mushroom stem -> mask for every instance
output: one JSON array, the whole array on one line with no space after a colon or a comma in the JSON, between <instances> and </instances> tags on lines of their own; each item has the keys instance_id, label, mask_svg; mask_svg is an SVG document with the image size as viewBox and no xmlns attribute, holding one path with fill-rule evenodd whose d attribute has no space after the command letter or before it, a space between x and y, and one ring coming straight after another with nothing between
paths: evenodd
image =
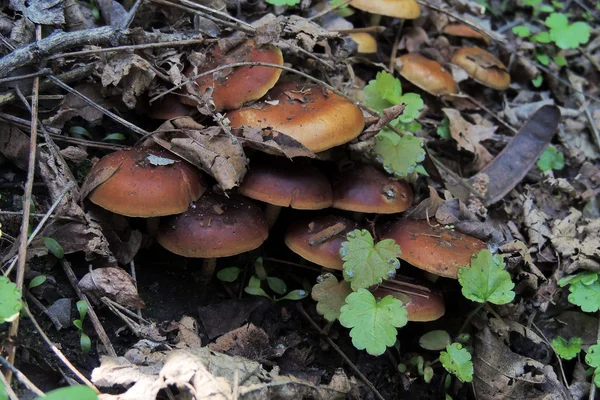
<instances>
[{"instance_id":1,"label":"mushroom stem","mask_svg":"<svg viewBox=\"0 0 600 400\"><path fill-rule=\"evenodd\" d=\"M217 260L216 258L207 258L203 260L203 267L200 273L200 283L206 285L210 282L215 273Z\"/></svg>"},{"instance_id":2,"label":"mushroom stem","mask_svg":"<svg viewBox=\"0 0 600 400\"><path fill-rule=\"evenodd\" d=\"M279 216L281 210L280 206L273 205L271 204L267 204L265 210L264 209L265 215L265 216L269 229L271 229L275 224Z\"/></svg>"}]
</instances>

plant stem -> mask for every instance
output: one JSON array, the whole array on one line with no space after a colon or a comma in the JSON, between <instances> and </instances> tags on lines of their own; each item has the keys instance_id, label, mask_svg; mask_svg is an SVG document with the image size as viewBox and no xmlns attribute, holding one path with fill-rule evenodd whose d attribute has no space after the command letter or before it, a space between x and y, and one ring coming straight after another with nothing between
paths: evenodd
<instances>
[{"instance_id":1,"label":"plant stem","mask_svg":"<svg viewBox=\"0 0 600 400\"><path fill-rule=\"evenodd\" d=\"M268 226L270 230L275 224L279 216L281 210L280 206L270 204L266 204L265 210L264 210L266 221L267 219Z\"/></svg>"},{"instance_id":2,"label":"plant stem","mask_svg":"<svg viewBox=\"0 0 600 400\"><path fill-rule=\"evenodd\" d=\"M460 336L466 328L469 323L473 317L474 316L482 309L485 304L486 303L480 303L477 307L469 313L467 317L456 336Z\"/></svg>"}]
</instances>

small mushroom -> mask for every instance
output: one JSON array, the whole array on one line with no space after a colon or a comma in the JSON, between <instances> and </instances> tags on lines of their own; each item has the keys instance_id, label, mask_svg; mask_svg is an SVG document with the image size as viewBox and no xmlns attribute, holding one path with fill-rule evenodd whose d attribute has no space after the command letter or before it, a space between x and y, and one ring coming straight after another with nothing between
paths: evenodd
<instances>
[{"instance_id":1,"label":"small mushroom","mask_svg":"<svg viewBox=\"0 0 600 400\"><path fill-rule=\"evenodd\" d=\"M434 220L423 220L402 219L384 223L377 226L377 232L380 239L392 239L400 246L402 253L400 258L416 267L430 272L437 275L456 279L459 268L470 264L472 256L481 250L487 248L486 244L478 239L441 226Z\"/></svg>"},{"instance_id":2,"label":"small mushroom","mask_svg":"<svg viewBox=\"0 0 600 400\"><path fill-rule=\"evenodd\" d=\"M451 74L444 69L441 64L415 53L410 53L402 56L398 59L402 66L400 71L400 75L413 84L423 90L435 96L438 96L458 93L458 88L456 83Z\"/></svg>"},{"instance_id":3,"label":"small mushroom","mask_svg":"<svg viewBox=\"0 0 600 400\"><path fill-rule=\"evenodd\" d=\"M181 213L186 210L191 202L200 198L207 188L202 175L192 166L185 161L165 150L158 148L146 148L142 147L129 150L121 150L108 154L93 166L84 184L84 190L87 186L91 191L88 197L91 201L101 207L117 214L132 217L154 217Z\"/></svg>"},{"instance_id":4,"label":"small mushroom","mask_svg":"<svg viewBox=\"0 0 600 400\"><path fill-rule=\"evenodd\" d=\"M239 192L245 196L268 204L265 211L269 227L273 226L282 207L288 207L301 210L317 210L330 207L333 203L331 186L327 178L317 168L299 161L295 162L275 157L260 159L252 159L243 181L239 188Z\"/></svg>"},{"instance_id":5,"label":"small mushroom","mask_svg":"<svg viewBox=\"0 0 600 400\"><path fill-rule=\"evenodd\" d=\"M363 213L391 214L405 211L410 207L413 196L412 189L407 182L398 180L382 172L371 165L363 164L344 171L335 178L332 183L333 193L333 208Z\"/></svg>"},{"instance_id":6,"label":"small mushroom","mask_svg":"<svg viewBox=\"0 0 600 400\"><path fill-rule=\"evenodd\" d=\"M285 243L291 250L305 259L321 266L332 269L342 270L344 261L340 257L339 252L343 242L347 241L347 234L353 230L363 228L358 223L340 216L328 215L295 222L290 226L285 234Z\"/></svg>"},{"instance_id":7,"label":"small mushroom","mask_svg":"<svg viewBox=\"0 0 600 400\"><path fill-rule=\"evenodd\" d=\"M349 4L353 7L374 14L404 19L417 19L421 14L421 10L419 4L414 0L354 0Z\"/></svg>"},{"instance_id":8,"label":"small mushroom","mask_svg":"<svg viewBox=\"0 0 600 400\"><path fill-rule=\"evenodd\" d=\"M465 70L469 76L482 85L498 90L504 90L508 88L510 84L511 78L506 66L492 54L484 50L477 47L464 47L455 51L451 59L452 63L459 66Z\"/></svg>"},{"instance_id":9,"label":"small mushroom","mask_svg":"<svg viewBox=\"0 0 600 400\"><path fill-rule=\"evenodd\" d=\"M427 322L436 320L442 317L445 313L445 306L443 296L428 285L420 283L407 282L397 279L382 282L384 283L372 292L376 298L383 298L389 295L402 301L405 306L408 313L407 317L409 321L422 322Z\"/></svg>"},{"instance_id":10,"label":"small mushroom","mask_svg":"<svg viewBox=\"0 0 600 400\"><path fill-rule=\"evenodd\" d=\"M169 94L152 103L148 114L151 118L161 120L168 120L180 117L190 116L194 113L194 109L182 103L180 96L173 94Z\"/></svg>"},{"instance_id":11,"label":"small mushroom","mask_svg":"<svg viewBox=\"0 0 600 400\"><path fill-rule=\"evenodd\" d=\"M470 27L464 24L460 24L449 24L445 26L442 33L451 36L462 37L476 39L484 41L488 46L490 42L488 37L484 35Z\"/></svg>"},{"instance_id":12,"label":"small mushroom","mask_svg":"<svg viewBox=\"0 0 600 400\"><path fill-rule=\"evenodd\" d=\"M377 51L377 41L373 36L368 33L364 32L355 32L349 34L348 37L351 40L356 43L357 48L356 51L359 54L375 54Z\"/></svg>"},{"instance_id":13,"label":"small mushroom","mask_svg":"<svg viewBox=\"0 0 600 400\"><path fill-rule=\"evenodd\" d=\"M226 114L232 128L240 128L244 126L279 132L289 136L301 143L312 152L320 152L348 142L356 138L362 132L365 122L362 112L356 105L342 97L328 90L311 83L289 82L280 82L267 94L266 98L249 107L244 107Z\"/></svg>"}]
</instances>

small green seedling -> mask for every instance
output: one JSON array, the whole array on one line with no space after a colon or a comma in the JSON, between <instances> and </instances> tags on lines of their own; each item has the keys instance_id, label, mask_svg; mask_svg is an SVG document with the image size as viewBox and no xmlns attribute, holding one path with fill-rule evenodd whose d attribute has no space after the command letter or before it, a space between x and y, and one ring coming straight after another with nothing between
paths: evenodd
<instances>
[{"instance_id":1,"label":"small green seedling","mask_svg":"<svg viewBox=\"0 0 600 400\"><path fill-rule=\"evenodd\" d=\"M416 120L424 104L420 96L414 93L403 93L400 80L385 71L380 71L377 75L375 80L371 80L364 89L365 97L365 105L381 113L386 109L397 105L404 104L405 108L400 116L390 122L391 126L402 132L404 136L400 136L385 126L375 137L375 144L372 150L377 161L382 164L385 170L389 173L399 177L403 177L413 172L418 164L424 160L425 156L422 140L411 134L421 129L421 125Z\"/></svg>"},{"instance_id":2,"label":"small green seedling","mask_svg":"<svg viewBox=\"0 0 600 400\"><path fill-rule=\"evenodd\" d=\"M106 136L101 140L104 141L122 141L126 139L126 137L124 134L120 133L113 133Z\"/></svg>"},{"instance_id":3,"label":"small green seedling","mask_svg":"<svg viewBox=\"0 0 600 400\"><path fill-rule=\"evenodd\" d=\"M560 357L566 360L570 360L574 358L579 354L581 350L582 340L580 337L573 337L567 342L563 337L559 336L552 341L552 346Z\"/></svg>"},{"instance_id":4,"label":"small green seedling","mask_svg":"<svg viewBox=\"0 0 600 400\"><path fill-rule=\"evenodd\" d=\"M409 363L413 366L417 368L417 372L423 379L426 383L430 383L430 382L434 375L434 371L431 365L435 363L438 360L430 361L425 361L423 357L419 355L414 357L410 359Z\"/></svg>"},{"instance_id":5,"label":"small green seedling","mask_svg":"<svg viewBox=\"0 0 600 400\"><path fill-rule=\"evenodd\" d=\"M439 126L437 127L436 132L440 138L448 140L451 139L450 126L450 122L449 118L445 117L441 122Z\"/></svg>"},{"instance_id":6,"label":"small green seedling","mask_svg":"<svg viewBox=\"0 0 600 400\"><path fill-rule=\"evenodd\" d=\"M461 382L471 382L473 375L473 364L471 360L471 354L459 343L454 343L447 345L446 350L440 353L440 361L446 370L457 377Z\"/></svg>"},{"instance_id":7,"label":"small green seedling","mask_svg":"<svg viewBox=\"0 0 600 400\"><path fill-rule=\"evenodd\" d=\"M583 312L597 312L600 308L600 282L598 279L598 273L591 271L585 271L580 273L562 278L558 281L558 285L561 287L569 286L570 293L568 299L572 304L580 306Z\"/></svg>"},{"instance_id":8,"label":"small green seedling","mask_svg":"<svg viewBox=\"0 0 600 400\"><path fill-rule=\"evenodd\" d=\"M57 258L62 259L64 256L64 250L60 244L54 239L49 237L44 237L42 238L46 247L49 251L51 253Z\"/></svg>"},{"instance_id":9,"label":"small green seedling","mask_svg":"<svg viewBox=\"0 0 600 400\"><path fill-rule=\"evenodd\" d=\"M230 267L219 270L217 274L217 278L222 281L225 282L231 283L237 280L238 277L241 272L241 269L237 267Z\"/></svg>"},{"instance_id":10,"label":"small green seedling","mask_svg":"<svg viewBox=\"0 0 600 400\"><path fill-rule=\"evenodd\" d=\"M589 347L587 354L585 358L585 362L591 367L594 368L593 375L593 381L596 387L600 387L600 343Z\"/></svg>"},{"instance_id":11,"label":"small green seedling","mask_svg":"<svg viewBox=\"0 0 600 400\"><path fill-rule=\"evenodd\" d=\"M564 168L564 157L562 153L558 152L554 146L550 145L544 151L539 158L536 164L542 172L546 172L552 170L560 170Z\"/></svg>"},{"instance_id":12,"label":"small green seedling","mask_svg":"<svg viewBox=\"0 0 600 400\"><path fill-rule=\"evenodd\" d=\"M92 140L93 140L93 137L87 129L83 127L79 126L74 126L69 129L69 131L70 133L76 135L84 136Z\"/></svg>"},{"instance_id":13,"label":"small green seedling","mask_svg":"<svg viewBox=\"0 0 600 400\"><path fill-rule=\"evenodd\" d=\"M287 286L284 281L276 277L269 277L266 272L263 265L263 261L260 256L255 263L255 271L256 275L251 276L248 284L244 291L251 295L262 296L274 301L291 300L300 300L308 296L308 292L304 290L293 290L288 293L287 290ZM270 290L277 294L283 296L278 298L269 296L261 287L262 283L266 281Z\"/></svg>"},{"instance_id":14,"label":"small green seedling","mask_svg":"<svg viewBox=\"0 0 600 400\"><path fill-rule=\"evenodd\" d=\"M80 347L84 353L88 353L91 349L91 341L89 337L83 330L83 322L87 314L87 304L84 300L79 300L76 304L80 317L80 318L73 321L74 326L79 330L80 334Z\"/></svg>"},{"instance_id":15,"label":"small green seedling","mask_svg":"<svg viewBox=\"0 0 600 400\"><path fill-rule=\"evenodd\" d=\"M4 276L0 276L0 323L11 322L17 319L22 308L22 294L21 290L17 289L17 285Z\"/></svg>"},{"instance_id":16,"label":"small green seedling","mask_svg":"<svg viewBox=\"0 0 600 400\"><path fill-rule=\"evenodd\" d=\"M36 400L97 400L98 396L96 392L92 389L86 386L82 385L75 386L65 387L53 390L49 392L43 397L37 397Z\"/></svg>"},{"instance_id":17,"label":"small green seedling","mask_svg":"<svg viewBox=\"0 0 600 400\"><path fill-rule=\"evenodd\" d=\"M31 280L28 285L28 289L30 290L43 284L47 279L48 278L44 275L38 275Z\"/></svg>"},{"instance_id":18,"label":"small green seedling","mask_svg":"<svg viewBox=\"0 0 600 400\"><path fill-rule=\"evenodd\" d=\"M300 3L302 1L300 0L266 0L267 3L277 6L294 6Z\"/></svg>"},{"instance_id":19,"label":"small green seedling","mask_svg":"<svg viewBox=\"0 0 600 400\"><path fill-rule=\"evenodd\" d=\"M443 330L435 330L426 333L420 337L419 342L420 346L426 350L437 351L445 349L447 345L452 343L450 336L447 331Z\"/></svg>"}]
</instances>

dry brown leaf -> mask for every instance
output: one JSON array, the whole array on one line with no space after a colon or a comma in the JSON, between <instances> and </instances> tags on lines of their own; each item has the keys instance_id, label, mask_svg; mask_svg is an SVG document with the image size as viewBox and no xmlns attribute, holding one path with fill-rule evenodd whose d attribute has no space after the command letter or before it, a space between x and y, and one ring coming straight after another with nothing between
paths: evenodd
<instances>
[{"instance_id":1,"label":"dry brown leaf","mask_svg":"<svg viewBox=\"0 0 600 400\"><path fill-rule=\"evenodd\" d=\"M137 55L132 53L116 53L105 66L102 75L101 80L104 87L111 85L117 86L118 84L122 89L122 99L125 105L131 109L135 108L137 100L151 85L156 75L149 62Z\"/></svg>"},{"instance_id":2,"label":"dry brown leaf","mask_svg":"<svg viewBox=\"0 0 600 400\"><path fill-rule=\"evenodd\" d=\"M263 130L255 128L244 127L236 130L236 135L244 145L271 155L281 156L285 156L289 158L300 157L304 157L315 158L316 156L313 152L307 149L304 145L288 135L278 132L270 130Z\"/></svg>"},{"instance_id":3,"label":"dry brown leaf","mask_svg":"<svg viewBox=\"0 0 600 400\"><path fill-rule=\"evenodd\" d=\"M248 323L218 338L215 343L210 344L209 348L214 351L228 354L234 356L238 356L257 361L267 358L271 351L269 344L269 338L265 331L251 323Z\"/></svg>"},{"instance_id":4,"label":"dry brown leaf","mask_svg":"<svg viewBox=\"0 0 600 400\"><path fill-rule=\"evenodd\" d=\"M443 111L449 119L450 123L450 134L456 141L459 149L463 149L475 155L476 156L475 165L477 171L481 169L491 161L493 157L488 151L480 142L491 138L497 127L489 127L471 124L462 117L459 111L444 107Z\"/></svg>"},{"instance_id":5,"label":"dry brown leaf","mask_svg":"<svg viewBox=\"0 0 600 400\"><path fill-rule=\"evenodd\" d=\"M107 267L95 269L88 273L79 281L78 285L84 293L90 297L95 303L100 303L102 297L107 297L125 307L132 309L139 309L145 306L144 302L139 296L133 280L129 274L120 268Z\"/></svg>"},{"instance_id":6,"label":"dry brown leaf","mask_svg":"<svg viewBox=\"0 0 600 400\"><path fill-rule=\"evenodd\" d=\"M121 165L120 163L117 167L113 165L101 168L97 168L93 170L91 174L89 174L82 186L80 192L80 201L82 201L97 187L109 179L113 175L117 172Z\"/></svg>"},{"instance_id":7,"label":"dry brown leaf","mask_svg":"<svg viewBox=\"0 0 600 400\"><path fill-rule=\"evenodd\" d=\"M93 107L76 95L68 93L56 114L45 120L44 123L51 126L62 128L66 122L76 117L80 117L91 123L92 126L99 124L104 116L103 112ZM101 93L101 85L93 83L84 83L76 86L74 89L99 105L107 109L112 109L110 102L103 97Z\"/></svg>"}]
</instances>

